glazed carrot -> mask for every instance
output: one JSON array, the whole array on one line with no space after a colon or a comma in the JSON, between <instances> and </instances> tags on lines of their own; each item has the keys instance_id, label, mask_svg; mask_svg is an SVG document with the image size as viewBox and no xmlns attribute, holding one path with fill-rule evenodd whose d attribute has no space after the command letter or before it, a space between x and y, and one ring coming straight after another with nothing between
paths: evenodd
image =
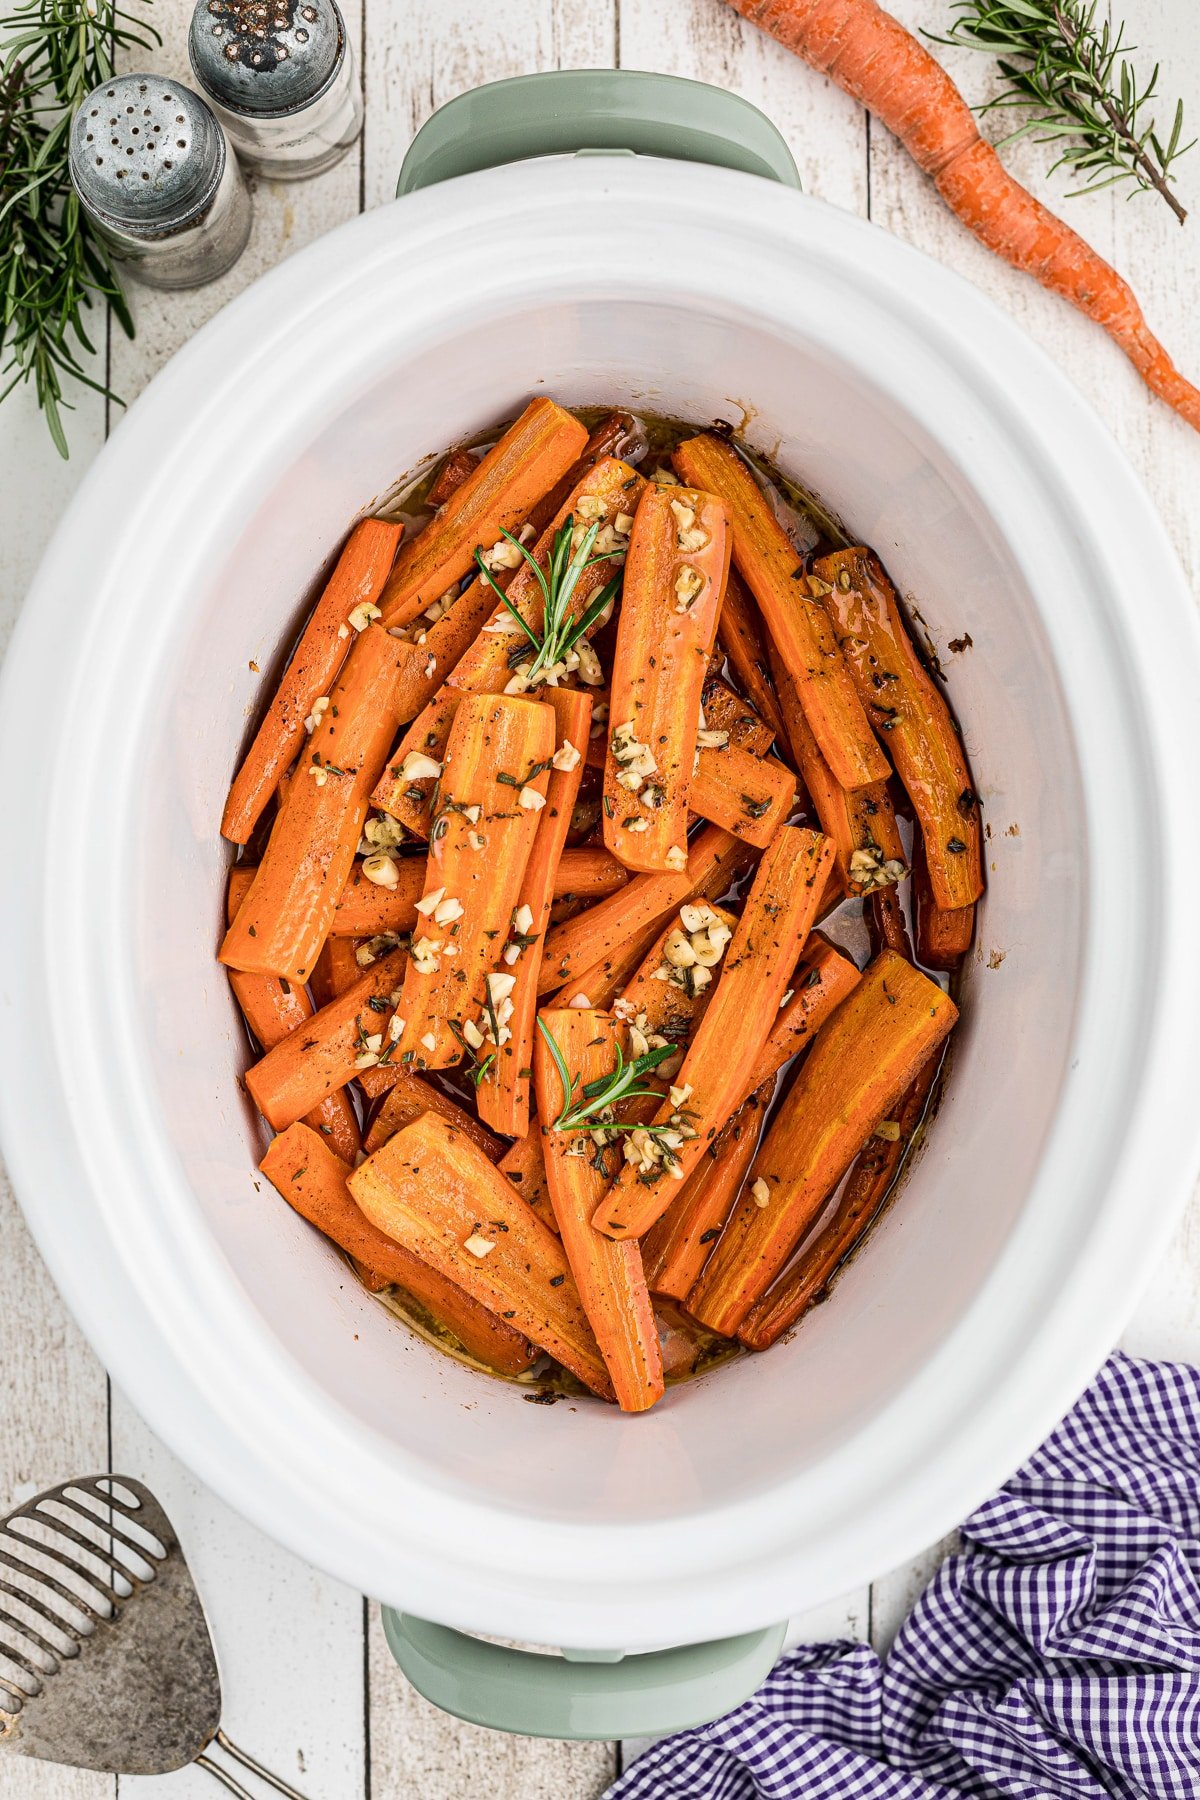
<instances>
[{"instance_id":1,"label":"glazed carrot","mask_svg":"<svg viewBox=\"0 0 1200 1800\"><path fill-rule=\"evenodd\" d=\"M856 1158L831 1216L774 1286L752 1308L737 1334L750 1349L761 1350L770 1346L818 1300L824 1298L835 1275L866 1238L890 1198L900 1164L923 1117L941 1058L940 1049L923 1065L896 1110L895 1131L873 1136Z\"/></svg>"},{"instance_id":2,"label":"glazed carrot","mask_svg":"<svg viewBox=\"0 0 1200 1800\"><path fill-rule=\"evenodd\" d=\"M546 1173L541 1127L535 1116L525 1135L514 1142L499 1160L498 1167L544 1224L558 1236L558 1228Z\"/></svg>"},{"instance_id":3,"label":"glazed carrot","mask_svg":"<svg viewBox=\"0 0 1200 1800\"><path fill-rule=\"evenodd\" d=\"M1147 385L1194 427L1200 430L1200 392L1179 372L1147 324L1137 299L1126 281L1074 231L1032 195L1003 166L994 148L980 137L975 116L951 78L926 47L874 0L729 0L735 9L836 83L895 133L960 222L992 252L1100 324L1133 364Z\"/></svg>"},{"instance_id":4,"label":"glazed carrot","mask_svg":"<svg viewBox=\"0 0 1200 1800\"><path fill-rule=\"evenodd\" d=\"M545 694L545 709L553 714L555 748L546 786L546 804L538 815L533 842L517 894L517 900L503 948L501 966L516 978L508 998L512 1009L502 1041L476 1087L479 1116L496 1131L520 1138L529 1128L538 979L558 871L583 771L593 706L589 694L563 689L548 689Z\"/></svg>"},{"instance_id":5,"label":"glazed carrot","mask_svg":"<svg viewBox=\"0 0 1200 1800\"><path fill-rule=\"evenodd\" d=\"M685 855L690 791L707 662L715 637L730 554L727 510L718 498L691 489L650 484L639 500L629 541L612 667L604 787L603 835L606 846L629 867L646 872L669 870Z\"/></svg>"},{"instance_id":6,"label":"glazed carrot","mask_svg":"<svg viewBox=\"0 0 1200 1800\"><path fill-rule=\"evenodd\" d=\"M426 501L430 508L437 509L444 505L477 468L481 459L477 453L464 447L459 447L448 452L436 477L428 490Z\"/></svg>"},{"instance_id":7,"label":"glazed carrot","mask_svg":"<svg viewBox=\"0 0 1200 1800\"><path fill-rule=\"evenodd\" d=\"M623 924L623 907L603 901L550 933L544 957L557 958L555 973L566 963L570 990L563 998L584 994L594 1009L603 1011L620 995L657 939L664 919L685 899L716 901L753 860L754 850L713 825L698 833L688 847L688 889L680 900L669 899L659 907L653 897L663 892L638 885L666 879L652 876L637 876L612 901L633 898L630 916ZM649 920L636 929L631 922L634 914ZM585 964L588 953L594 960Z\"/></svg>"},{"instance_id":8,"label":"glazed carrot","mask_svg":"<svg viewBox=\"0 0 1200 1800\"><path fill-rule=\"evenodd\" d=\"M375 803L420 837L428 833L428 798L432 781L403 776L403 768L412 752L441 759L456 709L464 693L500 693L520 679L514 672L524 650L531 653L528 639L504 607L495 605L469 649L461 656L443 687L409 727L373 797ZM531 549L543 570L547 567L556 534L568 516L615 527L631 515L645 483L628 464L606 457L587 470ZM539 632L543 622L543 596L532 570L526 563L516 573L505 596L533 631ZM583 608L611 578L620 561L611 559L592 564L582 575L575 589L572 609Z\"/></svg>"},{"instance_id":9,"label":"glazed carrot","mask_svg":"<svg viewBox=\"0 0 1200 1800\"><path fill-rule=\"evenodd\" d=\"M560 1240L538 1219L507 1180L470 1140L437 1114L427 1113L398 1133L349 1177L350 1190L364 1213L378 1229L452 1281L553 1356L602 1398L614 1399L611 1381L584 1310Z\"/></svg>"},{"instance_id":10,"label":"glazed carrot","mask_svg":"<svg viewBox=\"0 0 1200 1800\"><path fill-rule=\"evenodd\" d=\"M438 785L420 927L414 936L398 1012L402 1022L396 1060L435 1069L458 1063L469 1046L479 1062L506 1044L513 977L500 963L546 799L551 759L556 754L555 716L550 707L519 698L483 694L466 697L456 715Z\"/></svg>"},{"instance_id":11,"label":"glazed carrot","mask_svg":"<svg viewBox=\"0 0 1200 1800\"><path fill-rule=\"evenodd\" d=\"M949 910L939 907L932 892L919 832L914 847L911 891L917 958L925 967L948 972L956 970L971 947L975 924L975 907L971 905Z\"/></svg>"},{"instance_id":12,"label":"glazed carrot","mask_svg":"<svg viewBox=\"0 0 1200 1800\"><path fill-rule=\"evenodd\" d=\"M687 898L694 886L686 864L682 872L637 875L624 887L563 924L551 929L546 936L539 975L539 992L548 993L567 985L575 990L578 976L606 958L615 958L628 951L633 941L656 934L661 920ZM644 948L634 961L640 961Z\"/></svg>"},{"instance_id":13,"label":"glazed carrot","mask_svg":"<svg viewBox=\"0 0 1200 1800\"><path fill-rule=\"evenodd\" d=\"M861 894L901 880L906 872L904 849L886 782L873 783L853 791L845 788L836 780L808 724L792 677L773 648L769 653L788 744L823 831L834 843L839 875L846 893Z\"/></svg>"},{"instance_id":14,"label":"glazed carrot","mask_svg":"<svg viewBox=\"0 0 1200 1800\"><path fill-rule=\"evenodd\" d=\"M668 1142L669 1160L659 1139L647 1138L640 1165L627 1161L593 1219L596 1229L619 1239L642 1236L666 1210L674 1196L674 1181L685 1180L741 1101L746 1071L754 1065L772 1029L792 970L811 927L833 858L833 848L821 834L802 828L783 826L763 856L746 899L736 933L724 956L716 991L690 1044L673 1092L683 1092L684 1101L667 1101L655 1117L654 1127L672 1132L679 1142Z\"/></svg>"},{"instance_id":15,"label":"glazed carrot","mask_svg":"<svg viewBox=\"0 0 1200 1800\"><path fill-rule=\"evenodd\" d=\"M554 887L555 900L595 900L616 892L627 885L630 878L628 870L608 851L598 844L564 849L558 866Z\"/></svg>"},{"instance_id":16,"label":"glazed carrot","mask_svg":"<svg viewBox=\"0 0 1200 1800\"><path fill-rule=\"evenodd\" d=\"M274 976L250 974L229 970L229 983L250 1030L265 1051L304 1025L314 1010L306 991ZM324 1138L337 1155L352 1163L362 1145L355 1110L345 1094L339 1091L320 1101L305 1121ZM236 911L236 889L231 880L227 903L230 918Z\"/></svg>"},{"instance_id":17,"label":"glazed carrot","mask_svg":"<svg viewBox=\"0 0 1200 1800\"><path fill-rule=\"evenodd\" d=\"M718 628L718 641L732 671L755 711L779 738L784 738L785 732L768 660L767 644L754 600L744 582L735 570L730 570Z\"/></svg>"},{"instance_id":18,"label":"glazed carrot","mask_svg":"<svg viewBox=\"0 0 1200 1800\"><path fill-rule=\"evenodd\" d=\"M333 682L347 655L358 618L367 618L383 590L404 528L400 525L367 518L353 529L321 598L317 602L252 743L232 783L221 823L221 835L234 842L245 844L266 807L279 780L300 752L305 740L306 722L323 697L328 697Z\"/></svg>"},{"instance_id":19,"label":"glazed carrot","mask_svg":"<svg viewBox=\"0 0 1200 1800\"><path fill-rule=\"evenodd\" d=\"M501 538L502 530L518 531L532 507L576 460L588 439L585 427L547 397L534 398L423 530L407 544L397 560L381 600L385 627L404 627L473 568L476 546L489 547Z\"/></svg>"},{"instance_id":20,"label":"glazed carrot","mask_svg":"<svg viewBox=\"0 0 1200 1800\"><path fill-rule=\"evenodd\" d=\"M398 991L407 959L404 951L391 952L365 971L351 988L316 1012L303 1030L289 1034L246 1072L245 1085L256 1106L276 1131L282 1131L311 1111L325 1096L345 1086L356 1075L358 1065L373 1066L380 1056L391 1057L385 1024L392 1003L389 996Z\"/></svg>"},{"instance_id":21,"label":"glazed carrot","mask_svg":"<svg viewBox=\"0 0 1200 1800\"><path fill-rule=\"evenodd\" d=\"M505 1150L504 1143L432 1082L406 1068L391 1068L392 1083L388 1096L370 1126L361 1146L370 1154L381 1147L392 1136L426 1112L436 1112L468 1136L491 1161L498 1163Z\"/></svg>"},{"instance_id":22,"label":"glazed carrot","mask_svg":"<svg viewBox=\"0 0 1200 1800\"><path fill-rule=\"evenodd\" d=\"M756 847L765 848L796 806L797 778L783 763L772 757L757 756L730 743L726 747L700 749L691 788L691 804L697 814Z\"/></svg>"},{"instance_id":23,"label":"glazed carrot","mask_svg":"<svg viewBox=\"0 0 1200 1800\"><path fill-rule=\"evenodd\" d=\"M643 1241L642 1250L646 1282L656 1297L672 1297L684 1302L704 1267L711 1250L735 1204L756 1151L764 1118L776 1086L774 1077L750 1094L705 1152L697 1167Z\"/></svg>"},{"instance_id":24,"label":"glazed carrot","mask_svg":"<svg viewBox=\"0 0 1200 1800\"><path fill-rule=\"evenodd\" d=\"M711 666L702 692L703 726L706 731L726 732L729 744L758 756L764 756L775 740L776 730L748 699L737 693Z\"/></svg>"},{"instance_id":25,"label":"glazed carrot","mask_svg":"<svg viewBox=\"0 0 1200 1800\"><path fill-rule=\"evenodd\" d=\"M585 1310L605 1360L621 1409L635 1412L650 1408L665 1392L658 1331L636 1243L616 1244L592 1229L591 1216L609 1183L609 1170L587 1132L567 1132L549 1123L542 1137L546 1172L562 1242ZM533 1051L539 1115L553 1122L571 1101L543 1033L548 1033L572 1076L579 1075L581 1086L611 1074L623 1032L606 1013L577 1010L549 1010L539 1014L540 1031ZM616 1145L606 1147L610 1157L616 1153ZM586 1146L591 1155L576 1154Z\"/></svg>"},{"instance_id":26,"label":"glazed carrot","mask_svg":"<svg viewBox=\"0 0 1200 1800\"><path fill-rule=\"evenodd\" d=\"M704 1349L715 1340L680 1309L667 1301L655 1298L654 1304L665 1377L669 1380L680 1379L694 1372Z\"/></svg>"},{"instance_id":27,"label":"glazed carrot","mask_svg":"<svg viewBox=\"0 0 1200 1800\"><path fill-rule=\"evenodd\" d=\"M315 1006L319 1009L341 996L360 979L367 964L360 965L357 956L358 940L350 938L337 938L330 936L325 942L314 966L309 984Z\"/></svg>"},{"instance_id":28,"label":"glazed carrot","mask_svg":"<svg viewBox=\"0 0 1200 1800\"><path fill-rule=\"evenodd\" d=\"M923 1063L952 1028L958 1011L939 987L895 952L883 951L820 1033L753 1164L751 1185L688 1300L688 1311L721 1335L735 1335L753 1306L777 1277L863 1145L899 1101Z\"/></svg>"},{"instance_id":29,"label":"glazed carrot","mask_svg":"<svg viewBox=\"0 0 1200 1800\"><path fill-rule=\"evenodd\" d=\"M356 861L336 903L329 938L368 938L383 934L411 931L420 918L415 908L424 891L426 860L424 856L399 855L393 858L395 881L389 885L367 879L361 861Z\"/></svg>"},{"instance_id":30,"label":"glazed carrot","mask_svg":"<svg viewBox=\"0 0 1200 1800\"><path fill-rule=\"evenodd\" d=\"M823 752L841 785L852 789L887 778L889 762L879 748L827 617L808 595L801 558L771 508L770 500L731 445L710 433L679 444L672 460L683 481L719 494L729 506L733 527L733 554L737 569L754 595L770 635L796 683L802 706Z\"/></svg>"},{"instance_id":31,"label":"glazed carrot","mask_svg":"<svg viewBox=\"0 0 1200 1800\"><path fill-rule=\"evenodd\" d=\"M514 1375L524 1372L534 1360L533 1350L523 1335L460 1288L379 1231L363 1214L347 1187L350 1166L331 1152L317 1135L298 1123L274 1138L259 1167L287 1202L366 1271L373 1289L394 1284L401 1286L439 1322L451 1330L471 1357L501 1372Z\"/></svg>"},{"instance_id":32,"label":"glazed carrot","mask_svg":"<svg viewBox=\"0 0 1200 1800\"><path fill-rule=\"evenodd\" d=\"M870 550L861 547L834 552L813 566L818 587L869 715L886 737L897 771L920 823L931 887L937 903L948 910L969 905L983 893L982 836L979 805L954 720L945 699L918 659L899 611L895 593L879 561Z\"/></svg>"},{"instance_id":33,"label":"glazed carrot","mask_svg":"<svg viewBox=\"0 0 1200 1800\"><path fill-rule=\"evenodd\" d=\"M221 947L220 961L247 971L279 974L298 983L306 980L329 931L338 898L352 867L367 811L367 798L382 770L395 728L393 701L396 673L396 643L377 625L362 631L331 689L329 709L321 716L304 755L303 771L291 783L252 884Z\"/></svg>"},{"instance_id":34,"label":"glazed carrot","mask_svg":"<svg viewBox=\"0 0 1200 1800\"><path fill-rule=\"evenodd\" d=\"M652 1291L686 1298L736 1200L757 1141L762 1111L769 1104L777 1076L791 1058L806 1049L818 1030L860 979L856 966L817 932L813 932L791 978L791 985L760 1054L745 1076L740 1106L643 1243L643 1254Z\"/></svg>"},{"instance_id":35,"label":"glazed carrot","mask_svg":"<svg viewBox=\"0 0 1200 1800\"><path fill-rule=\"evenodd\" d=\"M664 1038L684 1048L691 1038L715 991L715 982L727 945L731 942L738 923L736 914L702 901L688 899L667 918L642 961L612 1003L612 1010L623 1023L646 1039ZM654 1044L642 1044L634 1053L641 1054Z\"/></svg>"}]
</instances>

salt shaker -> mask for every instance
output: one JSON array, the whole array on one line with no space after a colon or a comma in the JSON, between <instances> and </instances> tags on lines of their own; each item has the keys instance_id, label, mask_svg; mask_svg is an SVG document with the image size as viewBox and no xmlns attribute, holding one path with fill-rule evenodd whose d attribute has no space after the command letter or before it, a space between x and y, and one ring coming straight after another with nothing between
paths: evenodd
<instances>
[{"instance_id":1,"label":"salt shaker","mask_svg":"<svg viewBox=\"0 0 1200 1800\"><path fill-rule=\"evenodd\" d=\"M196 79L218 114L243 164L272 178L287 180L309 177L335 164L363 130L363 105L349 40L337 0L197 0L189 32L189 56Z\"/></svg>"},{"instance_id":2,"label":"salt shaker","mask_svg":"<svg viewBox=\"0 0 1200 1800\"><path fill-rule=\"evenodd\" d=\"M72 123L69 160L71 182L98 235L139 280L155 288L176 289L200 285L226 272L245 247L251 224L251 206L246 186L215 114L198 95L176 81L148 74L128 74L99 85L84 101Z\"/></svg>"}]
</instances>

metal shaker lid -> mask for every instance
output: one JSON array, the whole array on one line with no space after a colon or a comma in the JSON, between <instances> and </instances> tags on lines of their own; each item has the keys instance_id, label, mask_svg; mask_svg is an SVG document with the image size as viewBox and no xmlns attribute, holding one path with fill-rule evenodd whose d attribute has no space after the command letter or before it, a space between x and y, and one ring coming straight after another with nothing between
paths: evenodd
<instances>
[{"instance_id":1,"label":"metal shaker lid","mask_svg":"<svg viewBox=\"0 0 1200 1800\"><path fill-rule=\"evenodd\" d=\"M277 116L299 110L311 103L333 78L345 52L346 37L343 19L335 0L197 0L189 31L189 55L193 71L204 90L221 105L244 114Z\"/></svg>"},{"instance_id":2,"label":"metal shaker lid","mask_svg":"<svg viewBox=\"0 0 1200 1800\"><path fill-rule=\"evenodd\" d=\"M224 133L206 102L181 83L150 74L120 75L94 89L76 113L71 130L69 160L71 181L85 206L128 232L151 237L179 227L208 206L221 180L226 156Z\"/></svg>"}]
</instances>

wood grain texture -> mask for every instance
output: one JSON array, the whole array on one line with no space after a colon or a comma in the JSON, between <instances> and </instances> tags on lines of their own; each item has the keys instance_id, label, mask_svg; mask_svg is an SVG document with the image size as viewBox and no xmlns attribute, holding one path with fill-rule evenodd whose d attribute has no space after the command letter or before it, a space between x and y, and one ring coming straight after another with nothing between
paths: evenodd
<instances>
[{"instance_id":1,"label":"wood grain texture","mask_svg":"<svg viewBox=\"0 0 1200 1800\"><path fill-rule=\"evenodd\" d=\"M1109 423L1151 490L1193 583L1200 577L1200 440L1152 398L1104 337L1061 303L990 258L952 219L897 145L837 90L712 0L466 0L451 10L416 0L359 0L343 7L359 52L368 104L363 144L316 182L255 184L255 225L246 254L220 283L179 296L131 290L140 334L132 345L115 329L101 365L129 401L182 342L262 271L367 205L389 201L407 142L436 105L479 82L556 66L628 66L698 77L742 93L776 120L794 151L806 192L873 219L978 284L1041 344ZM372 1607L270 1544L185 1473L118 1395L112 1401L112 1455L161 1492L198 1571L223 1659L230 1729L317 1800L364 1800L413 1792L429 1800L595 1800L616 1769L615 1747L513 1739L452 1722L417 1697L393 1665ZM0 1310L0 1364L7 1378L0 1430L0 1507L109 1458L109 1404L104 1373L66 1315L8 1192L0 1185L0 1259L6 1303ZM1152 324L1187 373L1200 374L1200 153L1180 164L1180 195L1198 211L1182 233L1160 201L1113 192L1068 201L1065 179L1047 180L1048 152L1024 142L1005 150L1005 160L1037 194L1055 205L1133 280ZM73 460L61 464L27 395L12 396L0 412L0 480L6 528L0 535L0 645L5 641L42 548L105 433L105 403L84 391L69 422ZM1200 1206L1194 1203L1124 1339L1135 1352L1200 1360ZM882 1650L946 1547L938 1545L864 1589L792 1621L788 1641L868 1635ZM1200 117L1200 44L1189 0L1118 0L1146 68L1162 58L1164 90ZM113 1781L0 1758L0 1800L118 1800ZM166 43L154 65L186 78L187 0L155 9ZM940 50L973 103L989 93L988 58ZM945 28L949 0L890 0L909 28ZM211 1787L195 1772L137 1785L139 1794L196 1800Z\"/></svg>"}]
</instances>

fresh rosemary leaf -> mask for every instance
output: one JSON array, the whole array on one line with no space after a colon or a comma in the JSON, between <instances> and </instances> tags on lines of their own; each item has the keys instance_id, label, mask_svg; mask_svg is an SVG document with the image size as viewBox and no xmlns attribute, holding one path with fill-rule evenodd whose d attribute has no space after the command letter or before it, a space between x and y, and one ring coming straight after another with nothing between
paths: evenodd
<instances>
[{"instance_id":1,"label":"fresh rosemary leaf","mask_svg":"<svg viewBox=\"0 0 1200 1800\"><path fill-rule=\"evenodd\" d=\"M534 555L507 529L502 534L516 548L532 570L540 588L543 605L542 631L540 637L501 589L484 562L483 552L477 548L474 554L481 578L489 585L535 651L527 678L532 684L542 669L549 669L561 662L593 625L620 590L621 578L619 574L606 584L578 618L570 606L584 571L625 552L612 551L591 555L600 529L600 520L590 525L576 548L571 547L575 522L570 514L556 532L545 571Z\"/></svg>"}]
</instances>

